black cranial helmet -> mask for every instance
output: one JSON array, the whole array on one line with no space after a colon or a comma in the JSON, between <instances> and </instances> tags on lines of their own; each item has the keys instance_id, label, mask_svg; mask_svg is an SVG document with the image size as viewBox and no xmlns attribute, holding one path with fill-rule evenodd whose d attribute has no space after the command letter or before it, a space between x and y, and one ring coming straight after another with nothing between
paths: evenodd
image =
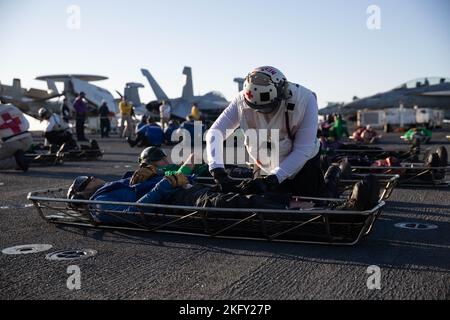
<instances>
[{"instance_id":1,"label":"black cranial helmet","mask_svg":"<svg viewBox=\"0 0 450 320\"><path fill-rule=\"evenodd\" d=\"M38 111L39 120L40 119L47 119L51 116L51 112L46 108L40 108Z\"/></svg>"},{"instance_id":2,"label":"black cranial helmet","mask_svg":"<svg viewBox=\"0 0 450 320\"><path fill-rule=\"evenodd\" d=\"M152 146L147 148L142 151L139 157L139 163L141 166L144 165L149 165L153 162L155 161L159 161L167 157L166 153L161 149L157 147Z\"/></svg>"},{"instance_id":3,"label":"black cranial helmet","mask_svg":"<svg viewBox=\"0 0 450 320\"><path fill-rule=\"evenodd\" d=\"M73 199L75 195L79 192L83 191L86 187L93 179L93 177L89 176L78 176L73 182L68 191L67 196L68 199Z\"/></svg>"}]
</instances>

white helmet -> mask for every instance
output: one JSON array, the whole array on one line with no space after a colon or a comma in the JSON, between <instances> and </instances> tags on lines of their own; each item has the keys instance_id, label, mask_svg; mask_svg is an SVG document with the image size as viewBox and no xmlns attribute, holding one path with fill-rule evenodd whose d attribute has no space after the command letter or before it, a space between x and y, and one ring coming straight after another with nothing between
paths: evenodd
<instances>
[{"instance_id":1,"label":"white helmet","mask_svg":"<svg viewBox=\"0 0 450 320\"><path fill-rule=\"evenodd\" d=\"M254 69L246 78L244 84L244 98L247 105L251 108L263 113L271 113L280 106L281 101L287 97L287 79L281 71L273 67L268 66L264 66Z\"/></svg>"},{"instance_id":2,"label":"white helmet","mask_svg":"<svg viewBox=\"0 0 450 320\"><path fill-rule=\"evenodd\" d=\"M50 117L52 113L47 109L45 108L40 108L38 111L38 115L40 119L46 119Z\"/></svg>"}]
</instances>

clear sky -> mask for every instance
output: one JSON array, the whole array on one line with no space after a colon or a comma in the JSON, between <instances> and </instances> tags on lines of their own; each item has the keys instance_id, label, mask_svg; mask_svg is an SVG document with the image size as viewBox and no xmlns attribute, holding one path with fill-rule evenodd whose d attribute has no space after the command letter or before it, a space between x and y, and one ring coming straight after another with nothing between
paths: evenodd
<instances>
[{"instance_id":1,"label":"clear sky","mask_svg":"<svg viewBox=\"0 0 450 320\"><path fill-rule=\"evenodd\" d=\"M243 77L254 67L261 65L272 65L282 70L290 81L297 82L317 92L321 108L329 101L350 101L354 95L363 96L387 90L411 79L426 76L450 76L450 0L287 0L283 1L251 0L112 0L0 0L0 82L10 85L14 77L21 78L24 86L46 87L46 83L33 80L36 76L48 74L81 73L105 75L111 79L98 84L112 91L122 90L126 81L142 82L146 87L140 91L144 101L153 100L154 96L140 72L141 67L148 68L170 97L179 97L185 77L180 73L185 65L193 67L194 90L197 95L214 90L220 91L230 100L237 91L237 85L232 81L234 77ZM378 5L381 13L381 30L369 30L366 23L370 15L366 11L370 5ZM81 11L80 30L73 30L66 26L71 17L66 10L71 5L78 5Z\"/></svg>"}]
</instances>

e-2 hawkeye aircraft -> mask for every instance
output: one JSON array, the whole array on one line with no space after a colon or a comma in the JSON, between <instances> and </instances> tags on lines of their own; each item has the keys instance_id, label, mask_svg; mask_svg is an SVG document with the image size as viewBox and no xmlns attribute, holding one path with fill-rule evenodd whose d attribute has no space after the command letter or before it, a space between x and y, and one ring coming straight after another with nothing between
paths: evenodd
<instances>
[{"instance_id":1,"label":"e-2 hawkeye aircraft","mask_svg":"<svg viewBox=\"0 0 450 320\"><path fill-rule=\"evenodd\" d=\"M46 90L33 88L29 89L22 88L20 79L14 79L12 86L0 84L0 98L2 102L14 104L24 112L35 117L38 115L38 110L43 107L47 108L53 112L59 113L61 104L61 96L67 97L67 103L70 109L75 99L80 92L85 92L87 101L91 110L97 109L103 100L107 102L110 111L118 113L118 105L111 93L107 90L91 83L94 81L107 80L107 77L91 75L64 74L62 75L50 75L37 77L36 80L46 81L49 90ZM60 93L55 83L63 83L63 89Z\"/></svg>"}]
</instances>

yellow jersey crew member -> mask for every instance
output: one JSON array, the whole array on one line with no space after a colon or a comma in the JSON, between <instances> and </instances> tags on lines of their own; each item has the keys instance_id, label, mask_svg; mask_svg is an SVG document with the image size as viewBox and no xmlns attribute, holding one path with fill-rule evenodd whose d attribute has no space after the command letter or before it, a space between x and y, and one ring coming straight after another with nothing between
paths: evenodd
<instances>
[{"instance_id":1,"label":"yellow jersey crew member","mask_svg":"<svg viewBox=\"0 0 450 320\"><path fill-rule=\"evenodd\" d=\"M201 114L197 103L194 103L191 109L191 116L194 121L200 121L201 117Z\"/></svg>"},{"instance_id":2,"label":"yellow jersey crew member","mask_svg":"<svg viewBox=\"0 0 450 320\"><path fill-rule=\"evenodd\" d=\"M132 105L128 102L124 96L119 104L119 109L121 117L120 130L121 130L120 134L122 138L123 137L131 138L133 131L134 125L132 119ZM126 121L126 126L125 124Z\"/></svg>"}]
</instances>

